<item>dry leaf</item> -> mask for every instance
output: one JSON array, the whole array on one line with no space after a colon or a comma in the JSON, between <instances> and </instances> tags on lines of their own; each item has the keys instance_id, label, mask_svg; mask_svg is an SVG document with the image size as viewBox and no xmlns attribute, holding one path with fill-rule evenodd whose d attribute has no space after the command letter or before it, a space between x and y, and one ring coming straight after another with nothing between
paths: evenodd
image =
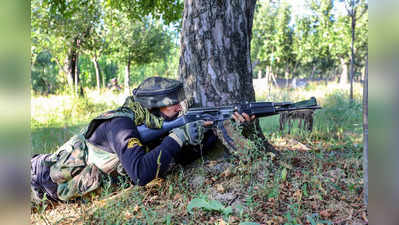
<instances>
[{"instance_id":1,"label":"dry leaf","mask_svg":"<svg viewBox=\"0 0 399 225\"><path fill-rule=\"evenodd\" d=\"M312 210L313 209L317 209L319 207L318 203L314 201L314 202L311 203Z\"/></svg>"},{"instance_id":2,"label":"dry leaf","mask_svg":"<svg viewBox=\"0 0 399 225\"><path fill-rule=\"evenodd\" d=\"M217 224L220 225L227 225L225 221L223 219L219 219Z\"/></svg>"},{"instance_id":3,"label":"dry leaf","mask_svg":"<svg viewBox=\"0 0 399 225\"><path fill-rule=\"evenodd\" d=\"M260 211L259 211L255 213L257 214L256 215L260 216L258 217L263 217L264 215L264 213Z\"/></svg>"},{"instance_id":4,"label":"dry leaf","mask_svg":"<svg viewBox=\"0 0 399 225\"><path fill-rule=\"evenodd\" d=\"M139 208L140 209L138 205L136 204L134 208L133 207L133 212L138 212Z\"/></svg>"},{"instance_id":5,"label":"dry leaf","mask_svg":"<svg viewBox=\"0 0 399 225\"><path fill-rule=\"evenodd\" d=\"M124 214L125 219L129 220L130 219L134 216L127 210L126 210Z\"/></svg>"},{"instance_id":6,"label":"dry leaf","mask_svg":"<svg viewBox=\"0 0 399 225\"><path fill-rule=\"evenodd\" d=\"M280 216L278 216L274 218L273 221L277 224L283 224L284 220L284 218Z\"/></svg>"},{"instance_id":7,"label":"dry leaf","mask_svg":"<svg viewBox=\"0 0 399 225\"><path fill-rule=\"evenodd\" d=\"M173 201L177 201L182 199L182 195L180 193L176 193L176 194L173 199L175 200Z\"/></svg>"},{"instance_id":8,"label":"dry leaf","mask_svg":"<svg viewBox=\"0 0 399 225\"><path fill-rule=\"evenodd\" d=\"M217 184L216 186L216 190L219 192L223 193L225 190L225 188L221 185L223 184Z\"/></svg>"},{"instance_id":9,"label":"dry leaf","mask_svg":"<svg viewBox=\"0 0 399 225\"><path fill-rule=\"evenodd\" d=\"M231 222L235 222L240 220L241 219L235 216L230 216L230 218Z\"/></svg>"},{"instance_id":10,"label":"dry leaf","mask_svg":"<svg viewBox=\"0 0 399 225\"><path fill-rule=\"evenodd\" d=\"M165 180L161 178L157 178L153 180L144 186L148 187L147 188L157 187L161 187L164 181Z\"/></svg>"},{"instance_id":11,"label":"dry leaf","mask_svg":"<svg viewBox=\"0 0 399 225\"><path fill-rule=\"evenodd\" d=\"M298 191L297 189L293 195L296 199L297 197L297 201L300 201L302 198L302 194L301 190L298 189Z\"/></svg>"},{"instance_id":12,"label":"dry leaf","mask_svg":"<svg viewBox=\"0 0 399 225\"><path fill-rule=\"evenodd\" d=\"M326 210L324 210L320 212L320 215L323 217L327 218L331 216L331 214L328 209Z\"/></svg>"},{"instance_id":13,"label":"dry leaf","mask_svg":"<svg viewBox=\"0 0 399 225\"><path fill-rule=\"evenodd\" d=\"M230 176L232 173L230 168L227 168L227 169L223 171L221 175L222 177L226 177L226 178Z\"/></svg>"},{"instance_id":14,"label":"dry leaf","mask_svg":"<svg viewBox=\"0 0 399 225\"><path fill-rule=\"evenodd\" d=\"M211 215L210 220L209 222L213 223L215 220L216 219L212 216Z\"/></svg>"},{"instance_id":15,"label":"dry leaf","mask_svg":"<svg viewBox=\"0 0 399 225\"><path fill-rule=\"evenodd\" d=\"M149 201L152 202L156 200L157 198L158 200L158 195L153 195L155 196L150 197Z\"/></svg>"}]
</instances>

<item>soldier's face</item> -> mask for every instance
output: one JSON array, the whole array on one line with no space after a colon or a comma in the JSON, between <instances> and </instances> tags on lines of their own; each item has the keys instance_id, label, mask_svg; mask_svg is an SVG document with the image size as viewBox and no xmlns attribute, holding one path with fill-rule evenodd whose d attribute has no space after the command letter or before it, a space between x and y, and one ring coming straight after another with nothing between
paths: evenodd
<instances>
[{"instance_id":1,"label":"soldier's face","mask_svg":"<svg viewBox=\"0 0 399 225\"><path fill-rule=\"evenodd\" d=\"M169 118L174 118L181 110L182 112L182 108L180 104L180 103L177 104L169 106L161 107L160 110L163 114Z\"/></svg>"}]
</instances>

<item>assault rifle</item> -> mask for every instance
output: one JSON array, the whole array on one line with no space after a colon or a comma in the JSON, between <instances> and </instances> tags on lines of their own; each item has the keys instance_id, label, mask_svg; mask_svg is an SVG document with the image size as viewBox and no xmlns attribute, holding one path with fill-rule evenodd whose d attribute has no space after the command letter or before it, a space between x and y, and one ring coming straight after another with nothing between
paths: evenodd
<instances>
[{"instance_id":1,"label":"assault rifle","mask_svg":"<svg viewBox=\"0 0 399 225\"><path fill-rule=\"evenodd\" d=\"M185 114L172 121L164 121L161 129L151 129L143 125L137 127L140 136L141 142L145 144L158 139L166 134L173 129L194 121L200 120L209 121L213 121L213 126L217 126L221 124L222 121L231 119L234 112L242 113L245 112L250 116L255 115L257 118L270 116L278 114L281 112L308 109L318 109L322 108L318 105L315 97L311 97L310 99L294 103L288 102L258 102L244 103L227 106L214 107L194 108L189 109Z\"/></svg>"}]
</instances>

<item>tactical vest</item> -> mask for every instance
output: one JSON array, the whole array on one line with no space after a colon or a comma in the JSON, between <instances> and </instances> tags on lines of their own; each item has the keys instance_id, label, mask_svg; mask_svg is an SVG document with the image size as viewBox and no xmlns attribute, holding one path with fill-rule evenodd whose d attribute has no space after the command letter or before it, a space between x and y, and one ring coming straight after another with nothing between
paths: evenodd
<instances>
[{"instance_id":1,"label":"tactical vest","mask_svg":"<svg viewBox=\"0 0 399 225\"><path fill-rule=\"evenodd\" d=\"M58 183L57 192L58 198L65 201L75 197L82 196L97 189L101 185L102 177L110 174L116 171L122 175L126 175L116 153L111 153L91 143L87 140L99 125L105 121L117 117L127 117L131 119L136 127L143 124L150 128L162 128L163 118L156 117L138 103L133 101L132 97L128 97L123 106L115 110L104 113L92 120L87 127L81 130L80 133L72 137L45 161L50 168L50 176L53 182Z\"/></svg>"}]
</instances>

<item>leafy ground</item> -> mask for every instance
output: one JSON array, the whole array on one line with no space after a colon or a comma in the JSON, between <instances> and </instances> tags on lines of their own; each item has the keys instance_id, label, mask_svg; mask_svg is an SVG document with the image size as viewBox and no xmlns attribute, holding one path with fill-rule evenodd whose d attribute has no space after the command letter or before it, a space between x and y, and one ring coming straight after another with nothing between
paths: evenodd
<instances>
[{"instance_id":1,"label":"leafy ground","mask_svg":"<svg viewBox=\"0 0 399 225\"><path fill-rule=\"evenodd\" d=\"M165 180L157 180L144 187L133 186L123 177L117 184L106 181L99 193L65 204L36 206L31 209L31 223L40 224L221 224L367 224L367 212L362 200L363 188L361 107L360 86L355 87L355 102L351 104L346 93L337 85L332 83L327 85L313 83L302 90L273 90L267 93L257 89L257 100L273 101L300 100L314 95L324 108L316 112L313 132L309 133L296 128L289 134L279 132L278 116L261 119L261 124L265 134L280 153L278 156L254 149L245 159L219 157L215 154L207 155L190 165L176 167ZM34 96L32 100L32 140L33 152L51 152L76 132L89 122L98 112L113 108L123 102L123 96L107 93L103 94L100 99L95 98L96 94L93 90L86 99L77 99L65 96L52 96L48 97Z\"/></svg>"}]
</instances>

